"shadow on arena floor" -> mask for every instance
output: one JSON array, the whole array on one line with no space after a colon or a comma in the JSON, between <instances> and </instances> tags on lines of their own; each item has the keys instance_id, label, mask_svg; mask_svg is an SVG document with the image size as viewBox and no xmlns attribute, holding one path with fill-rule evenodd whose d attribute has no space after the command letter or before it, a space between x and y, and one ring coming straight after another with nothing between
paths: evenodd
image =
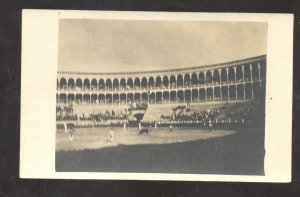
<instances>
[{"instance_id":1,"label":"shadow on arena floor","mask_svg":"<svg viewBox=\"0 0 300 197\"><path fill-rule=\"evenodd\" d=\"M94 150L68 151L60 151L56 152L56 172L131 172L154 173L184 173L207 174L248 175L264 175L264 158L265 154L264 143L264 129L256 130L251 129L238 132L236 134L212 139L169 144L133 145L119 145L116 147L110 147Z\"/></svg>"}]
</instances>

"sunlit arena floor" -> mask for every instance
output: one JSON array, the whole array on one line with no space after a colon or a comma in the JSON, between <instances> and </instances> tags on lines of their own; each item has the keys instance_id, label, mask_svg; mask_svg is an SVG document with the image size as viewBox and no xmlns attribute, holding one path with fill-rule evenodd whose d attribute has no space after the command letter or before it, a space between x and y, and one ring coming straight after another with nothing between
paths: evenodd
<instances>
[{"instance_id":1,"label":"sunlit arena floor","mask_svg":"<svg viewBox=\"0 0 300 197\"><path fill-rule=\"evenodd\" d=\"M264 133L262 129L224 130L209 130L184 129L174 128L172 132L167 128L152 129L150 134L137 135L137 128L129 128L125 131L121 128L114 129L114 138L112 142L109 141L109 128L77 128L73 143L68 140L68 134L61 130L57 130L56 135L56 171L61 172L132 172L155 173L186 173L209 174L256 175L264 175Z\"/></svg>"}]
</instances>

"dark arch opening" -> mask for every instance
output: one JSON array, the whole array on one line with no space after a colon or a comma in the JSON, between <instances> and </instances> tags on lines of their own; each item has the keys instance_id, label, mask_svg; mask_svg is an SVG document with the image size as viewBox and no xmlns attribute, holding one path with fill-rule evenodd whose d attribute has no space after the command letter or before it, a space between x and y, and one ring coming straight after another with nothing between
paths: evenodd
<instances>
[{"instance_id":1,"label":"dark arch opening","mask_svg":"<svg viewBox=\"0 0 300 197\"><path fill-rule=\"evenodd\" d=\"M169 86L169 80L167 76L164 76L163 79L163 86L166 88L170 87Z\"/></svg>"},{"instance_id":2,"label":"dark arch opening","mask_svg":"<svg viewBox=\"0 0 300 197\"><path fill-rule=\"evenodd\" d=\"M242 66L238 66L236 70L236 78L237 82L242 82L243 80L243 75Z\"/></svg>"},{"instance_id":3,"label":"dark arch opening","mask_svg":"<svg viewBox=\"0 0 300 197\"><path fill-rule=\"evenodd\" d=\"M205 76L203 72L200 72L199 75L199 83L200 85L204 85L205 83Z\"/></svg>"},{"instance_id":4,"label":"dark arch opening","mask_svg":"<svg viewBox=\"0 0 300 197\"><path fill-rule=\"evenodd\" d=\"M141 85L142 89L146 89L147 87L147 78L143 77L141 83Z\"/></svg>"},{"instance_id":5,"label":"dark arch opening","mask_svg":"<svg viewBox=\"0 0 300 197\"><path fill-rule=\"evenodd\" d=\"M149 78L149 83L148 84L150 89L153 89L154 87L154 78L152 77Z\"/></svg>"},{"instance_id":6,"label":"dark arch opening","mask_svg":"<svg viewBox=\"0 0 300 197\"><path fill-rule=\"evenodd\" d=\"M192 85L195 86L198 84L198 80L197 75L196 73L192 73L191 82Z\"/></svg>"},{"instance_id":7,"label":"dark arch opening","mask_svg":"<svg viewBox=\"0 0 300 197\"><path fill-rule=\"evenodd\" d=\"M218 70L214 70L213 75L213 80L214 84L219 84L220 82L220 78L219 71Z\"/></svg>"},{"instance_id":8,"label":"dark arch opening","mask_svg":"<svg viewBox=\"0 0 300 197\"><path fill-rule=\"evenodd\" d=\"M96 79L92 79L91 84L91 88L92 90L96 90L97 88L97 80Z\"/></svg>"},{"instance_id":9,"label":"dark arch opening","mask_svg":"<svg viewBox=\"0 0 300 197\"><path fill-rule=\"evenodd\" d=\"M206 76L206 82L207 84L211 84L212 82L212 73L209 71L207 71Z\"/></svg>"},{"instance_id":10,"label":"dark arch opening","mask_svg":"<svg viewBox=\"0 0 300 197\"><path fill-rule=\"evenodd\" d=\"M230 83L236 82L235 81L235 75L234 68L232 67L230 67L228 73L228 79Z\"/></svg>"},{"instance_id":11,"label":"dark arch opening","mask_svg":"<svg viewBox=\"0 0 300 197\"><path fill-rule=\"evenodd\" d=\"M221 78L222 84L225 83L226 85L227 81L227 73L226 69L223 68L221 71Z\"/></svg>"},{"instance_id":12,"label":"dark arch opening","mask_svg":"<svg viewBox=\"0 0 300 197\"><path fill-rule=\"evenodd\" d=\"M128 78L127 81L127 88L129 89L133 89L133 79L132 78Z\"/></svg>"},{"instance_id":13,"label":"dark arch opening","mask_svg":"<svg viewBox=\"0 0 300 197\"><path fill-rule=\"evenodd\" d=\"M162 82L161 77L157 76L156 79L156 86L157 88L161 88Z\"/></svg>"},{"instance_id":14,"label":"dark arch opening","mask_svg":"<svg viewBox=\"0 0 300 197\"><path fill-rule=\"evenodd\" d=\"M60 81L60 89L66 89L67 87L67 83L65 78L61 78Z\"/></svg>"},{"instance_id":15,"label":"dark arch opening","mask_svg":"<svg viewBox=\"0 0 300 197\"><path fill-rule=\"evenodd\" d=\"M98 85L99 90L104 90L105 88L105 83L103 79L100 79L99 82L99 87Z\"/></svg>"},{"instance_id":16,"label":"dark arch opening","mask_svg":"<svg viewBox=\"0 0 300 197\"><path fill-rule=\"evenodd\" d=\"M120 86L121 90L125 90L126 88L126 81L123 77L120 81Z\"/></svg>"},{"instance_id":17,"label":"dark arch opening","mask_svg":"<svg viewBox=\"0 0 300 197\"><path fill-rule=\"evenodd\" d=\"M107 79L106 82L106 89L108 90L112 90L112 83L111 79Z\"/></svg>"},{"instance_id":18,"label":"dark arch opening","mask_svg":"<svg viewBox=\"0 0 300 197\"><path fill-rule=\"evenodd\" d=\"M189 74L185 74L184 77L184 85L185 87L189 87L191 82L190 77L190 75Z\"/></svg>"},{"instance_id":19,"label":"dark arch opening","mask_svg":"<svg viewBox=\"0 0 300 197\"><path fill-rule=\"evenodd\" d=\"M70 78L68 81L68 89L74 90L75 86L75 83L73 78Z\"/></svg>"},{"instance_id":20,"label":"dark arch opening","mask_svg":"<svg viewBox=\"0 0 300 197\"><path fill-rule=\"evenodd\" d=\"M119 81L116 77L113 81L113 90L117 90L115 91L119 90Z\"/></svg>"},{"instance_id":21,"label":"dark arch opening","mask_svg":"<svg viewBox=\"0 0 300 197\"><path fill-rule=\"evenodd\" d=\"M89 79L85 79L84 82L83 86L84 84L84 90L89 90L90 88L90 83Z\"/></svg>"},{"instance_id":22,"label":"dark arch opening","mask_svg":"<svg viewBox=\"0 0 300 197\"><path fill-rule=\"evenodd\" d=\"M171 75L170 80L170 86L171 88L175 88L176 86L176 77L173 75Z\"/></svg>"},{"instance_id":23,"label":"dark arch opening","mask_svg":"<svg viewBox=\"0 0 300 197\"><path fill-rule=\"evenodd\" d=\"M77 79L76 82L76 88L80 89L81 91L82 87L82 80L81 79Z\"/></svg>"},{"instance_id":24,"label":"dark arch opening","mask_svg":"<svg viewBox=\"0 0 300 197\"><path fill-rule=\"evenodd\" d=\"M177 87L183 87L183 76L182 75L178 75L177 78Z\"/></svg>"},{"instance_id":25,"label":"dark arch opening","mask_svg":"<svg viewBox=\"0 0 300 197\"><path fill-rule=\"evenodd\" d=\"M139 78L135 78L134 83L134 88L136 89L140 89L140 79Z\"/></svg>"}]
</instances>

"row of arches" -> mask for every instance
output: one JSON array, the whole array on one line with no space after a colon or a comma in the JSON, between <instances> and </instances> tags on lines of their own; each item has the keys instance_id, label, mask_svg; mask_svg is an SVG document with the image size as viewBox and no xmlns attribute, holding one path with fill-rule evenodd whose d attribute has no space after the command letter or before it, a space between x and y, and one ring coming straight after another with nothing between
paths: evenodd
<instances>
[{"instance_id":1,"label":"row of arches","mask_svg":"<svg viewBox=\"0 0 300 197\"><path fill-rule=\"evenodd\" d=\"M174 91L143 92L139 93L101 94L57 94L57 102L60 103L95 104L127 104L131 102L136 102L157 103L165 103L176 102L180 103L197 102L218 101L239 100L252 99L261 95L262 93L262 89L260 83L256 82L257 83L250 83L237 85L233 85L221 87L206 88L190 89Z\"/></svg>"},{"instance_id":2,"label":"row of arches","mask_svg":"<svg viewBox=\"0 0 300 197\"><path fill-rule=\"evenodd\" d=\"M244 66L244 65L235 67L225 68L218 70L210 70L205 72L195 73L189 73L174 75L167 76L167 75L162 76L150 77L135 77L123 78L119 79L117 78L109 79L111 78L103 79L86 79L76 78L78 79L70 78L68 79L64 77L57 79L57 88L60 89L83 90L129 90L136 89L140 90L151 89L177 88L184 87L195 87L207 84L213 84L218 85L223 84L227 84L239 82L258 81L265 80L265 66L261 66L260 64L256 64L252 65L249 64Z\"/></svg>"}]
</instances>

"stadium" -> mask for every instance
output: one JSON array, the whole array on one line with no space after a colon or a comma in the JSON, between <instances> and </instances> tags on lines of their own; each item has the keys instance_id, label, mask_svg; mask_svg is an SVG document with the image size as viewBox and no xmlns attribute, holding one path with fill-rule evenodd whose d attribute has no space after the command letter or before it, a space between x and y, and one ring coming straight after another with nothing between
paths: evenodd
<instances>
[{"instance_id":1,"label":"stadium","mask_svg":"<svg viewBox=\"0 0 300 197\"><path fill-rule=\"evenodd\" d=\"M70 72L58 71L57 79L56 112L57 135L56 144L56 171L150 172L228 174L263 174L264 144L264 126L266 74L266 55L253 57L217 64L175 69L133 72L90 73L84 72ZM74 127L76 132L74 141L68 141L65 132L70 126ZM114 142L107 142L107 134L110 128L114 129L115 133ZM141 128L151 128L148 134L136 135ZM136 162L132 164L133 158Z\"/></svg>"}]
</instances>

